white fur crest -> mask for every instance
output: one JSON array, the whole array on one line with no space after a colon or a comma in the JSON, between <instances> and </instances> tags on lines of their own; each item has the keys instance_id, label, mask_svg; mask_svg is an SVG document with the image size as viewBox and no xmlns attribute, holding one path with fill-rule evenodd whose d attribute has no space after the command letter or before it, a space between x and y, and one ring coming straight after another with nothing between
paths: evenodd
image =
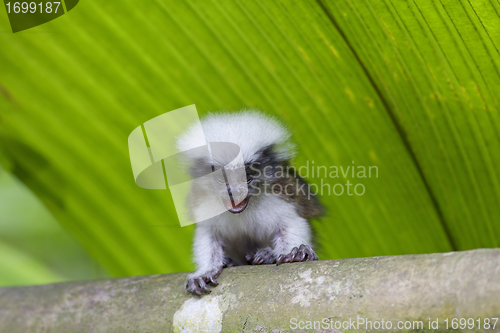
<instances>
[{"instance_id":1,"label":"white fur crest","mask_svg":"<svg viewBox=\"0 0 500 333\"><path fill-rule=\"evenodd\" d=\"M256 110L245 109L235 113L209 113L205 118L201 119L201 123L206 142L229 142L237 144L240 148L243 159L246 163L254 160L260 150L274 144L277 158L284 160L289 159L293 156L293 145L289 144L290 133L277 119ZM177 139L177 149L184 152L197 147L202 138L198 136L202 134L194 128L190 128L182 135ZM199 156L188 156L191 158L196 158Z\"/></svg>"}]
</instances>

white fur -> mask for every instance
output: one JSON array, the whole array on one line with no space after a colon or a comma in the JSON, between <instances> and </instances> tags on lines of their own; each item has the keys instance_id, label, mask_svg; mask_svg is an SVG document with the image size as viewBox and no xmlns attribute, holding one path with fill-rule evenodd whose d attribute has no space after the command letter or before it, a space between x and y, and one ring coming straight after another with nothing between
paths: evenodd
<instances>
[{"instance_id":1,"label":"white fur","mask_svg":"<svg viewBox=\"0 0 500 333\"><path fill-rule=\"evenodd\" d=\"M281 159L290 159L293 155L293 146L288 141L291 135L286 128L275 118L251 109L245 109L235 113L211 113L201 120L201 123L206 142L229 142L237 144L240 148L243 159L246 162L252 161L256 157L256 153L261 149L273 144L279 145L277 153ZM197 127L192 127L177 139L177 148L183 152L199 146L199 142L203 141ZM198 156L189 156L195 158Z\"/></svg>"}]
</instances>

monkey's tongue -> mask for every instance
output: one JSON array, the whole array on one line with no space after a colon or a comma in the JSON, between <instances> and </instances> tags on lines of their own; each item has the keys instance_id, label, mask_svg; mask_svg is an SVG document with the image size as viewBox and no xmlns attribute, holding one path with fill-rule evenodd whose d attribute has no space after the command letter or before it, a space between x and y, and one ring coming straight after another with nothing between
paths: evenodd
<instances>
[{"instance_id":1,"label":"monkey's tongue","mask_svg":"<svg viewBox=\"0 0 500 333\"><path fill-rule=\"evenodd\" d=\"M247 197L237 205L231 208L228 208L228 211L234 214L238 214L244 211L246 208L249 202L249 198L251 197ZM227 206L226 207L227 209Z\"/></svg>"}]
</instances>

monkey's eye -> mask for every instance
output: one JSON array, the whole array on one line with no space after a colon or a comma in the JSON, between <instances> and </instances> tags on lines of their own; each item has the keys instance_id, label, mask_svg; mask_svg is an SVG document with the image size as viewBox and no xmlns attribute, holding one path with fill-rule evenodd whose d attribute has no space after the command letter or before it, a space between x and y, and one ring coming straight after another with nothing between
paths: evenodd
<instances>
[{"instance_id":1,"label":"monkey's eye","mask_svg":"<svg viewBox=\"0 0 500 333\"><path fill-rule=\"evenodd\" d=\"M252 176L247 174L246 179L247 184L249 184L253 179L253 177Z\"/></svg>"}]
</instances>

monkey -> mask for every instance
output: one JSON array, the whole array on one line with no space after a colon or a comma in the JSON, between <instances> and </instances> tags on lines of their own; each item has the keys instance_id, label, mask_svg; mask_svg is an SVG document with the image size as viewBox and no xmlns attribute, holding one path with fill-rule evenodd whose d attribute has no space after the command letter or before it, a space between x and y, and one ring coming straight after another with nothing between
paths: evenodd
<instances>
[{"instance_id":1,"label":"monkey","mask_svg":"<svg viewBox=\"0 0 500 333\"><path fill-rule=\"evenodd\" d=\"M240 265L281 264L286 263L319 260L313 248L310 220L324 215L324 207L310 190L307 182L296 173L289 161L295 156L295 145L290 142L291 135L289 130L277 119L258 110L245 109L234 113L210 113L200 121L206 141L212 148L212 155L216 143L231 143L237 145L242 161L240 182L235 186L229 187L232 168L229 159L224 160L221 156L225 155L227 146L221 146L219 157L204 158L193 152L194 142L199 142L199 134L192 127L177 138L177 146L180 151L191 151L184 157L189 163L189 173L195 179L214 171L221 170L213 183L220 187L220 197L226 209L223 213L200 222L196 223L193 247L194 261L196 265L196 271L188 275L185 286L188 292L200 296L211 291L208 285L218 286L217 279L223 268ZM211 183L205 179L194 185L189 196L187 206L191 216L200 216L215 205L210 187Z\"/></svg>"}]
</instances>

